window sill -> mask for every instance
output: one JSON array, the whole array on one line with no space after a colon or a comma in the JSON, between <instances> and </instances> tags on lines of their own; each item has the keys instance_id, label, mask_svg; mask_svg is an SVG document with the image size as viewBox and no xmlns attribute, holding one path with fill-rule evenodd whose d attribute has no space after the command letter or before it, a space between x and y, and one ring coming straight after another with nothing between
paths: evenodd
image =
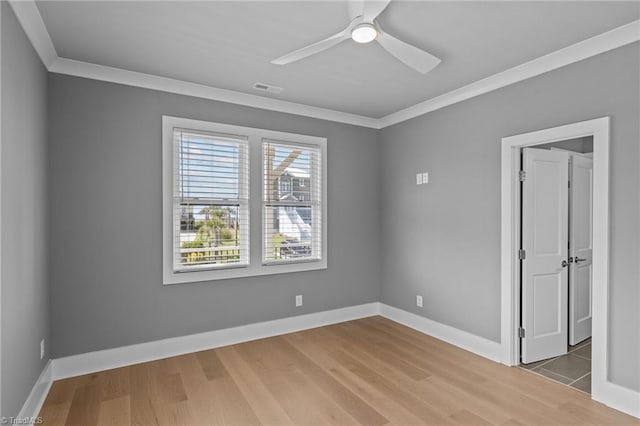
<instances>
[{"instance_id":1,"label":"window sill","mask_svg":"<svg viewBox=\"0 0 640 426\"><path fill-rule=\"evenodd\" d=\"M294 260L296 259L292 259L290 260L285 260L267 261L263 261L262 265L270 267L280 265L305 264L317 262L321 262L321 259L302 259Z\"/></svg>"},{"instance_id":2,"label":"window sill","mask_svg":"<svg viewBox=\"0 0 640 426\"><path fill-rule=\"evenodd\" d=\"M265 264L236 266L223 269L204 270L183 272L175 272L171 269L164 271L163 280L163 285L169 285L221 280L279 274L309 271L327 269L327 262L325 258L321 260L314 260L291 262L280 262Z\"/></svg>"}]
</instances>

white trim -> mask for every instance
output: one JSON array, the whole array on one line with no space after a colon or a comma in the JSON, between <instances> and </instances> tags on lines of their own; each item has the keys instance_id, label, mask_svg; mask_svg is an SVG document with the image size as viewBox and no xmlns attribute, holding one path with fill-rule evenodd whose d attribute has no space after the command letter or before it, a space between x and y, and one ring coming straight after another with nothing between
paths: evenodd
<instances>
[{"instance_id":1,"label":"white trim","mask_svg":"<svg viewBox=\"0 0 640 426\"><path fill-rule=\"evenodd\" d=\"M58 56L52 41L40 14L35 2L31 0L27 1L8 0L17 18L40 58L46 68L49 69Z\"/></svg>"},{"instance_id":2,"label":"white trim","mask_svg":"<svg viewBox=\"0 0 640 426\"><path fill-rule=\"evenodd\" d=\"M275 99L142 73L58 57L53 44L37 8L33 0L9 0L23 28L46 67L51 72L117 83L132 86L225 102L257 108L377 129L381 129L465 100L533 77L640 40L640 19L632 22L483 79L380 118L369 117Z\"/></svg>"},{"instance_id":3,"label":"white trim","mask_svg":"<svg viewBox=\"0 0 640 426\"><path fill-rule=\"evenodd\" d=\"M378 129L378 120L369 117L286 101L219 88L163 77L116 68L63 58L57 58L48 68L50 72L75 76L172 93L235 104L296 115Z\"/></svg>"},{"instance_id":4,"label":"white trim","mask_svg":"<svg viewBox=\"0 0 640 426\"><path fill-rule=\"evenodd\" d=\"M592 135L594 141L593 190L593 292L592 351L592 398L637 417L640 417L640 394L608 381L608 318L609 300L608 296L609 274L609 117L595 119L509 137L502 138L501 233L501 284L502 296L501 341L502 362L508 365L517 365L519 361L519 349L517 333L517 320L519 316L519 295L518 291L519 263L517 256L519 234L518 189L519 149L526 146L531 146Z\"/></svg>"},{"instance_id":5,"label":"white trim","mask_svg":"<svg viewBox=\"0 0 640 426\"><path fill-rule=\"evenodd\" d=\"M16 418L16 420L28 419L35 419L39 414L51 387L53 380L52 373L54 360L49 360L45 366ZM37 422L32 422L28 424L37 424Z\"/></svg>"},{"instance_id":6,"label":"white trim","mask_svg":"<svg viewBox=\"0 0 640 426\"><path fill-rule=\"evenodd\" d=\"M591 57L640 40L640 19L630 23L527 62L454 90L383 117L379 121L379 127L384 128L436 110L507 86Z\"/></svg>"},{"instance_id":7,"label":"white trim","mask_svg":"<svg viewBox=\"0 0 640 426\"><path fill-rule=\"evenodd\" d=\"M225 346L333 324L376 315L379 311L379 306L377 302L367 304L314 313L207 332L92 352L55 359L53 370L53 379L57 380L130 365Z\"/></svg>"},{"instance_id":8,"label":"white trim","mask_svg":"<svg viewBox=\"0 0 640 426\"><path fill-rule=\"evenodd\" d=\"M501 344L464 331L429 319L404 310L380 303L380 315L391 320L448 343L481 356L500 363L502 359Z\"/></svg>"},{"instance_id":9,"label":"white trim","mask_svg":"<svg viewBox=\"0 0 640 426\"><path fill-rule=\"evenodd\" d=\"M640 419L640 393L622 386L607 381L601 384L601 391L598 399L592 398L614 409L618 410Z\"/></svg>"}]
</instances>

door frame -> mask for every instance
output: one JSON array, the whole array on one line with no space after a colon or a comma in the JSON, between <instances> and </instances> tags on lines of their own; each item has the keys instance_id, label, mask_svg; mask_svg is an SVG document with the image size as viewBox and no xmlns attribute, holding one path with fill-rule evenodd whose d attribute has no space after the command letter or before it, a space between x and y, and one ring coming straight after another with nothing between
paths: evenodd
<instances>
[{"instance_id":1,"label":"door frame","mask_svg":"<svg viewBox=\"0 0 640 426\"><path fill-rule=\"evenodd\" d=\"M518 174L520 167L520 152L521 148L570 139L592 136L594 152L593 173L593 233L592 362L592 399L604 402L612 400L615 385L607 380L608 336L609 240L609 147L610 117L603 117L595 119L502 138L501 155L501 342L504 364L514 366L519 364L520 354L518 327L520 320L520 262L518 256L520 245L520 188Z\"/></svg>"}]
</instances>

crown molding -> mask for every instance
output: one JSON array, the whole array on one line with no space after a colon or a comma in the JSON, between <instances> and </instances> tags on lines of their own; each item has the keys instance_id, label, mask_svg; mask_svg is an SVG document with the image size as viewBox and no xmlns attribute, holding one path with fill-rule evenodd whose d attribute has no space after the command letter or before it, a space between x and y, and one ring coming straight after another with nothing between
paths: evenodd
<instances>
[{"instance_id":1,"label":"crown molding","mask_svg":"<svg viewBox=\"0 0 640 426\"><path fill-rule=\"evenodd\" d=\"M296 103L193 83L175 79L84 62L62 58L57 58L48 69L51 72L122 84L125 85L150 89L224 102L319 119L378 129L378 120L374 118Z\"/></svg>"},{"instance_id":2,"label":"crown molding","mask_svg":"<svg viewBox=\"0 0 640 426\"><path fill-rule=\"evenodd\" d=\"M542 74L640 40L640 19L630 23L527 62L491 76L396 112L383 117L379 121L380 127L384 128L439 109L501 88Z\"/></svg>"},{"instance_id":3,"label":"crown molding","mask_svg":"<svg viewBox=\"0 0 640 426\"><path fill-rule=\"evenodd\" d=\"M59 57L34 0L8 0L25 32L46 68L51 72L110 82L247 106L257 108L376 129L381 129L410 119L542 74L640 40L640 20L635 21L480 80L380 118L370 117L255 95L174 79L79 61Z\"/></svg>"},{"instance_id":4,"label":"crown molding","mask_svg":"<svg viewBox=\"0 0 640 426\"><path fill-rule=\"evenodd\" d=\"M48 69L58 57L58 55L37 7L34 0L23 1L11 0L9 2L18 20L44 65Z\"/></svg>"}]
</instances>

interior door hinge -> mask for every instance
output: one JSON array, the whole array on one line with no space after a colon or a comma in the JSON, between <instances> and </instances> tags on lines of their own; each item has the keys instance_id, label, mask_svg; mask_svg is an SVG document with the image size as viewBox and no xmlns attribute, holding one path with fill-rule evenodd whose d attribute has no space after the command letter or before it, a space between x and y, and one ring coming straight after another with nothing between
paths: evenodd
<instances>
[{"instance_id":1,"label":"interior door hinge","mask_svg":"<svg viewBox=\"0 0 640 426\"><path fill-rule=\"evenodd\" d=\"M519 338L525 338L525 329L521 327L520 328L519 326L518 331Z\"/></svg>"},{"instance_id":2,"label":"interior door hinge","mask_svg":"<svg viewBox=\"0 0 640 426\"><path fill-rule=\"evenodd\" d=\"M526 171L522 170L520 170L519 173L519 180L520 182L524 182L526 179Z\"/></svg>"},{"instance_id":3,"label":"interior door hinge","mask_svg":"<svg viewBox=\"0 0 640 426\"><path fill-rule=\"evenodd\" d=\"M525 260L526 258L526 251L523 249L519 249L519 251L518 255L520 260Z\"/></svg>"}]
</instances>

